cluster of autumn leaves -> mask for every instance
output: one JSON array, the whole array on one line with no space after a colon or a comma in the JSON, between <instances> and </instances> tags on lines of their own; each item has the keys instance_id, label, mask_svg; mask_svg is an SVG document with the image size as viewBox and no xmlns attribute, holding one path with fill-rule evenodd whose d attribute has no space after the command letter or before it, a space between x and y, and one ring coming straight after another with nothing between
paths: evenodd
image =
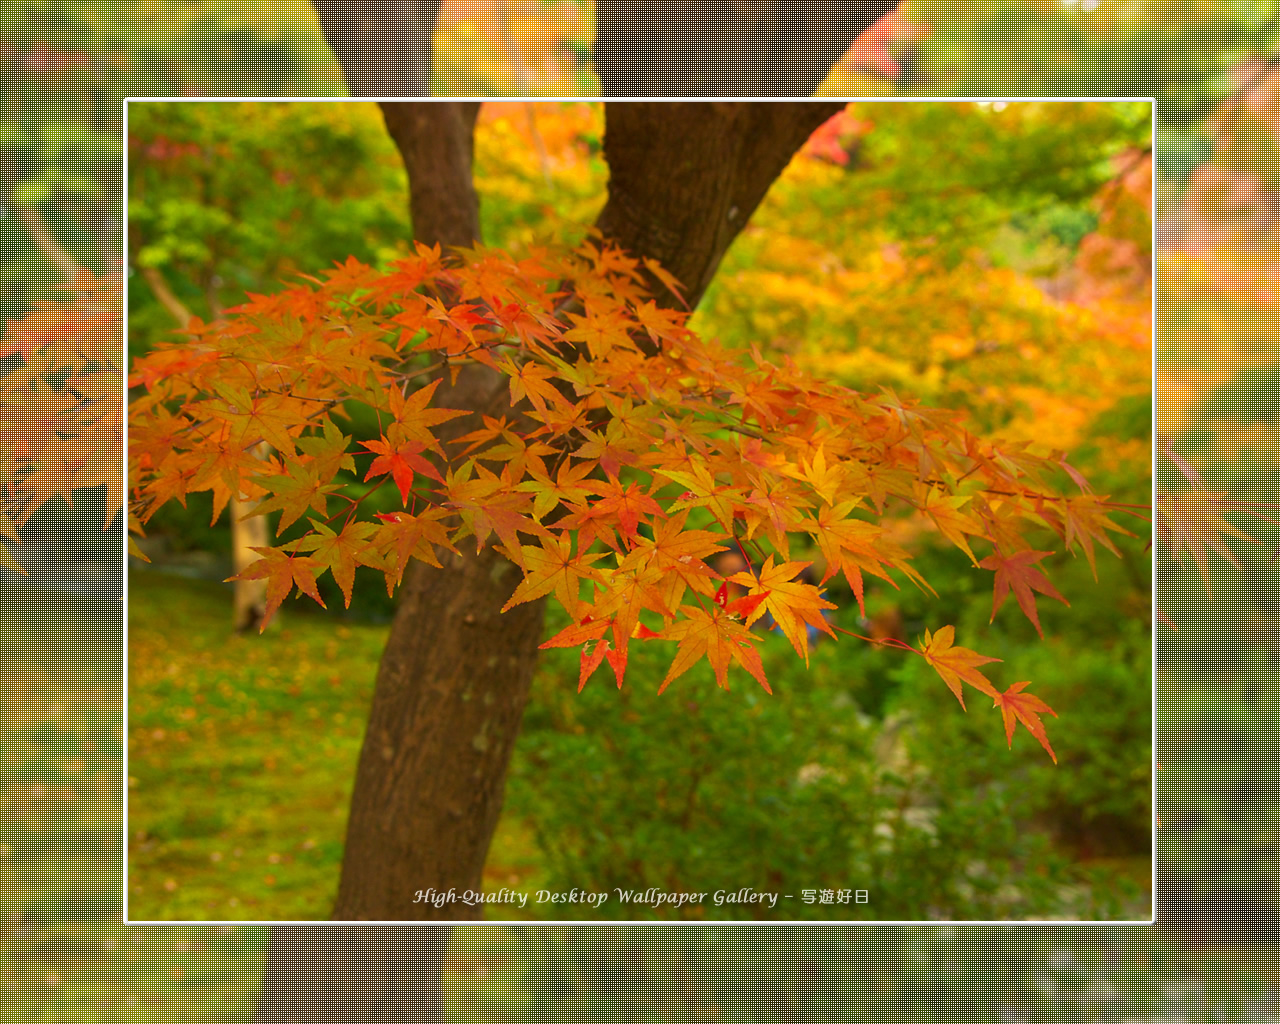
<instances>
[{"instance_id":1,"label":"cluster of autumn leaves","mask_svg":"<svg viewBox=\"0 0 1280 1024\"><path fill-rule=\"evenodd\" d=\"M117 281L78 271L66 285L73 298L69 303L41 303L23 319L7 321L0 349L0 359L9 364L0 376L0 537L13 542L36 509L58 496L74 507L76 490L104 486L106 502L105 530L123 507L123 380L120 366L121 306ZM0 543L0 565L19 573L24 571L4 545Z\"/></svg>"},{"instance_id":2,"label":"cluster of autumn leaves","mask_svg":"<svg viewBox=\"0 0 1280 1024\"><path fill-rule=\"evenodd\" d=\"M658 307L645 295L641 264L593 240L571 250L535 249L522 259L478 248L451 259L426 246L381 272L353 260L274 296L255 296L214 325L192 320L183 338L136 361L129 384L146 389L130 408L130 529L138 533L157 508L198 490L213 491L215 520L233 493L259 500L255 514L279 511L279 530L308 515L310 532L261 554L239 577L268 580L268 620L294 588L318 601L317 574L331 571L349 603L357 566L380 570L393 591L412 557L439 566L437 550L490 542L524 574L506 607L550 595L568 611L572 624L543 645L581 647L580 687L606 660L621 687L631 640L668 639L678 646L663 688L705 656L723 687L735 663L769 689L752 626L767 614L806 661L810 627L834 634L822 585L841 572L862 607L864 572L896 585L892 573L929 588L878 521L893 507L910 506L995 578L993 616L1009 593L1039 630L1035 593L1063 600L1036 564L1049 553L1033 549L1026 532L1043 524L1093 562L1095 542L1115 551L1107 531L1124 532L1060 452L1039 452L1027 443L989 444L965 430L957 414L912 405L887 390L875 397L814 379L790 363L727 351L691 333L681 313ZM885 639L926 658L962 703L965 682L1001 706L1009 739L1019 720L1052 755L1039 714L1053 712L1020 682L998 692L979 669L994 660L957 645L950 626L927 633L919 650ZM506 378L512 408L507 416L479 416L460 434L442 384L476 363ZM365 515L344 471L398 489L403 511ZM376 409L382 434L356 450L337 423L350 401ZM724 579L708 562L726 549L739 552L752 569ZM816 585L803 576L816 546L825 572ZM994 553L978 560L969 539L988 541ZM1072 494L1054 489L1061 470L1070 475ZM265 463L252 452L264 440L273 450ZM643 268L673 286L660 267L646 260ZM731 600L729 583L746 591Z\"/></svg>"}]
</instances>

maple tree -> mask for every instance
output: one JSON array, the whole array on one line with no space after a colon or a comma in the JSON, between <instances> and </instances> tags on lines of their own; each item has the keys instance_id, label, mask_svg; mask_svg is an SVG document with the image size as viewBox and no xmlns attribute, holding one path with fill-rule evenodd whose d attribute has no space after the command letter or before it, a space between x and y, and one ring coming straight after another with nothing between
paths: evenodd
<instances>
[{"instance_id":1,"label":"maple tree","mask_svg":"<svg viewBox=\"0 0 1280 1024\"><path fill-rule=\"evenodd\" d=\"M755 350L746 361L689 331L685 314L656 306L641 282L645 268L678 295L681 286L652 260L636 261L609 244L588 241L574 250L538 249L521 258L479 247L448 257L426 245L382 272L352 259L307 282L271 296L253 295L221 322L189 322L186 337L135 361L129 383L146 388L130 408L131 531L138 532L161 504L209 489L216 519L233 493L261 499L255 514L280 510L279 530L307 515L311 532L262 554L241 576L268 581L267 621L294 589L321 602L315 577L331 571L348 603L357 566L382 572L390 593L412 559L439 566L437 550L491 544L523 574L504 610L548 594L564 607L573 624L541 645L581 647L580 689L606 661L619 688L624 684L629 644L664 639L678 644L664 687L705 656L726 688L735 663L769 690L751 626L767 612L807 662L807 625L831 633L821 584L841 572L862 608L863 573L928 588L903 549L885 539L878 519L893 505L913 506L980 567L995 572L993 617L1009 591L1039 631L1035 592L1063 601L1036 564L1049 553L1031 549L1030 524L1048 526L1072 549L1095 542L1115 551L1107 532L1124 532L1059 451L985 441L966 430L956 414L906 402L887 389L873 396L816 379L786 361L774 363ZM962 683L974 687L1003 709L1010 743L1017 720L1053 755L1037 712L1052 712L1018 681L1001 693L978 668L994 659L957 645L946 626L926 636L918 650L884 639L926 658L964 705ZM484 416L482 427L443 440L439 428L467 411L430 404L440 383L476 363L507 377L514 416ZM367 458L362 479L396 487L404 510L365 517L338 477ZM347 402L361 402L377 412L383 435L356 453L338 423ZM706 560L733 547L753 568L723 579ZM812 560L796 553L817 546L827 566L818 586L798 578ZM970 549L973 538L986 538L995 552L978 562ZM247 453L264 440L274 449L265 465ZM1064 492L1052 483L1063 468L1076 478ZM747 596L727 601L728 583L745 586Z\"/></svg>"},{"instance_id":2,"label":"maple tree","mask_svg":"<svg viewBox=\"0 0 1280 1024\"><path fill-rule=\"evenodd\" d=\"M992 69L998 68L1003 69L995 72L1001 83L1008 80L1004 76L1007 68L1011 65L1007 62L988 60L987 41L982 39L983 48L980 52L984 58L978 64L979 69L988 74L992 74ZM1183 90L1183 76L1167 73L1168 63L1162 60L1153 62L1149 60L1141 60L1141 66L1148 69L1155 69L1153 73L1165 76L1171 80L1177 82L1179 90ZM1100 71L1108 76L1112 76L1115 62L1110 60L1070 61L1071 68L1081 64L1087 67L1098 67ZM1054 60L1039 62L1040 66L1052 69L1056 75L1061 68L1068 66L1068 62ZM1185 23L1179 18L1170 20L1170 25L1174 26L1178 31L1185 33L1191 30L1185 28ZM1202 52L1205 48L1194 46L1183 47L1181 52L1189 54ZM1100 90L1066 89L1065 92L1076 95L1089 94ZM962 59L957 61L954 56L948 55L947 65L953 67L957 65L967 63ZM1113 77L1108 77L1101 92L1109 92L1115 82ZM222 86L226 87L225 67L220 65L217 69L218 76L222 76ZM998 89L994 91L1041 92L1037 82L1037 88L1028 90L1016 90ZM254 90L250 88L243 91L250 94L259 95L264 94L266 90ZM200 44L192 48L192 52L209 53ZM1208 38L1208 34L1202 33L1197 37L1195 33L1191 32L1191 37L1202 38ZM1144 94L1151 91L1147 89L1132 90L1137 94ZM177 85L165 84L165 89L172 88L176 90ZM992 38L1008 39L1007 33ZM1163 144L1164 139L1162 138L1162 154L1169 151ZM1020 47L1013 45L1013 52L1020 52ZM42 90L42 96L48 95L43 90L43 83L38 83ZM218 59L220 59L225 50L219 52ZM207 35L202 35L201 40L207 39ZM66 152L66 146L62 145L62 151ZM934 92L941 92L947 90L939 89ZM962 16L965 12L957 10ZM974 32L974 39L979 38ZM977 90L983 92L993 90Z\"/></svg>"}]
</instances>

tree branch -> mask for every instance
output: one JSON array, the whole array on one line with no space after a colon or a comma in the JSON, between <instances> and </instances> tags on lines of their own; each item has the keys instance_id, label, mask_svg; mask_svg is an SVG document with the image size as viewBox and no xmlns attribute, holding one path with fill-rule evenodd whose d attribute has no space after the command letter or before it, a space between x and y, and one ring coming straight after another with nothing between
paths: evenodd
<instances>
[{"instance_id":1,"label":"tree branch","mask_svg":"<svg viewBox=\"0 0 1280 1024\"><path fill-rule=\"evenodd\" d=\"M159 302L164 306L179 325L185 327L191 319L193 315L188 308L172 291L163 275L158 268L150 266L140 268L141 275Z\"/></svg>"},{"instance_id":2,"label":"tree branch","mask_svg":"<svg viewBox=\"0 0 1280 1024\"><path fill-rule=\"evenodd\" d=\"M351 96L374 98L424 96L430 95L433 32L440 8L440 0L312 0L324 34L342 68Z\"/></svg>"},{"instance_id":3,"label":"tree branch","mask_svg":"<svg viewBox=\"0 0 1280 1024\"><path fill-rule=\"evenodd\" d=\"M19 208L19 217L33 242L43 255L60 270L70 286L75 287L83 275L87 272L61 245L52 235L40 211L36 207L25 206Z\"/></svg>"},{"instance_id":4,"label":"tree branch","mask_svg":"<svg viewBox=\"0 0 1280 1024\"><path fill-rule=\"evenodd\" d=\"M804 97L812 95L859 34L898 6L898 0L729 0L707 5L668 0L637 4L622 0L596 0L595 64L604 97Z\"/></svg>"}]
</instances>

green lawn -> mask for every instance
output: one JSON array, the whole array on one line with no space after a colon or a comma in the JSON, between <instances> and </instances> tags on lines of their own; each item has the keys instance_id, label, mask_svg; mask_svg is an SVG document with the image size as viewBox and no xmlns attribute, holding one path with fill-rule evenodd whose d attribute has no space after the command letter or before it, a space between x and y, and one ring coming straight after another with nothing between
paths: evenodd
<instances>
[{"instance_id":1,"label":"green lawn","mask_svg":"<svg viewBox=\"0 0 1280 1024\"><path fill-rule=\"evenodd\" d=\"M375 673L388 628L287 604L266 634L235 635L230 628L230 594L221 584L148 572L131 578L129 609L128 777L129 918L136 921L326 920L337 890L348 805ZM643 780L628 778L644 764L679 780L683 723L700 722L698 729L726 728L729 734L708 740L730 752L764 742L760 735L744 733L766 709L778 719L759 726L772 745L766 761L700 768L746 787L757 768L781 777L781 789L769 781L768 800L798 801L785 782L800 764L824 756L806 745L816 740L801 728L825 703L805 704L792 679L786 700L775 697L754 708L752 691L727 695L710 685L702 719L679 702L678 722L666 715L653 725L655 749L644 746L614 756L576 747L543 705L527 721L507 804L486 865L485 887L534 891L557 874L545 861L521 799L544 802L555 797L527 789L540 779L565 795L564 770L584 785L608 785L608 771L622 771L613 788L640 785L633 798L642 801ZM543 701L569 700L574 718L605 735L620 713L613 688L579 696L546 677L538 683ZM1143 889L1150 863L1141 856L1092 867L1137 885L1132 909L1111 919L1145 915ZM811 670L835 690L850 667L824 647ZM537 921L548 916L531 898L525 908L509 904L489 908L491 918ZM1000 772L1018 770L1000 735L989 728L982 731ZM961 711L944 704L947 728L982 728ZM527 759L547 756L573 762L528 773ZM710 776L702 782L706 800L733 798ZM660 859L675 855L652 836L644 855ZM1036 750L1019 751L1038 772L1052 770ZM826 802L799 803L789 813L822 813ZM716 817L710 806L698 818L703 832ZM636 812L633 828L658 826ZM735 713L714 714L716 696ZM649 706L636 694L632 718ZM648 664L640 651L634 660L640 676ZM848 755L857 761L859 746L851 740ZM627 827L612 818L608 829Z\"/></svg>"},{"instance_id":2,"label":"green lawn","mask_svg":"<svg viewBox=\"0 0 1280 1024\"><path fill-rule=\"evenodd\" d=\"M348 807L370 697L387 626L336 621L334 616L299 614L288 606L266 634L232 634L228 588L216 583L139 572L131 580L129 610L129 915L131 920L324 920L335 897ZM506 821L495 840L485 882L497 886L522 884L538 869L531 838L517 822Z\"/></svg>"},{"instance_id":3,"label":"green lawn","mask_svg":"<svg viewBox=\"0 0 1280 1024\"><path fill-rule=\"evenodd\" d=\"M245 980L256 977L265 933L260 929L131 928L121 924L122 729L121 724L121 603L26 591L9 591L0 605L0 802L0 906L4 1020L71 1022L172 1021L174 1007L190 1007L194 1012L183 1020L231 1021L249 1008Z\"/></svg>"},{"instance_id":4,"label":"green lawn","mask_svg":"<svg viewBox=\"0 0 1280 1024\"><path fill-rule=\"evenodd\" d=\"M385 630L336 624L329 618L285 615L282 628L238 636L230 630L230 589L216 583L139 573L130 580L128 729L129 743L129 915L131 920L324 919L335 893L345 819L366 710Z\"/></svg>"}]
</instances>

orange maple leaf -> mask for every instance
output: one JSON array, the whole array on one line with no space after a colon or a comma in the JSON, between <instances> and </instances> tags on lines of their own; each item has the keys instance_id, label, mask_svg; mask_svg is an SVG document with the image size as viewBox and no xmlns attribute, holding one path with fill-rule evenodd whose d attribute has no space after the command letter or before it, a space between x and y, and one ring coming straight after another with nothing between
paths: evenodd
<instances>
[{"instance_id":1,"label":"orange maple leaf","mask_svg":"<svg viewBox=\"0 0 1280 1024\"><path fill-rule=\"evenodd\" d=\"M608 618L595 618L590 615L585 615L580 622L571 624L546 641L539 645L539 649L561 648L578 646L600 638L608 631L611 623Z\"/></svg>"},{"instance_id":2,"label":"orange maple leaf","mask_svg":"<svg viewBox=\"0 0 1280 1024\"><path fill-rule=\"evenodd\" d=\"M921 485L917 489L917 494L922 502L921 507L933 520L942 534L965 553L973 564L979 564L966 539L965 534L981 536L984 531L981 522L959 509L971 500L971 496L961 495L946 496L937 486L926 489Z\"/></svg>"},{"instance_id":3,"label":"orange maple leaf","mask_svg":"<svg viewBox=\"0 0 1280 1024\"><path fill-rule=\"evenodd\" d=\"M1017 721L1021 722L1049 754L1056 765L1057 759L1048 740L1045 728L1039 717L1039 713L1047 713L1056 717L1056 713L1041 699L1033 695L1022 693L1023 689L1030 684L1028 680L1012 684L1003 694L996 694L994 706L1001 707L1008 744L1011 750L1012 737Z\"/></svg>"},{"instance_id":4,"label":"orange maple leaf","mask_svg":"<svg viewBox=\"0 0 1280 1024\"><path fill-rule=\"evenodd\" d=\"M1082 495L1067 499L1063 504L1064 539L1068 549L1077 540L1084 550L1095 581L1097 577L1093 540L1098 540L1106 549L1119 556L1119 551L1104 531L1110 530L1132 538L1134 534L1109 520L1106 515L1105 500L1092 495Z\"/></svg>"},{"instance_id":5,"label":"orange maple leaf","mask_svg":"<svg viewBox=\"0 0 1280 1024\"><path fill-rule=\"evenodd\" d=\"M648 522L645 515L661 515L662 509L650 495L645 493L633 482L624 487L616 480L611 480L606 484L598 485L598 499L592 503L591 514L592 518L615 519L629 547L638 539L637 529L640 524Z\"/></svg>"},{"instance_id":6,"label":"orange maple leaf","mask_svg":"<svg viewBox=\"0 0 1280 1024\"><path fill-rule=\"evenodd\" d=\"M553 592L561 605L572 612L578 605L578 588L580 579L602 580L600 572L591 567L591 563L603 557L603 553L591 553L572 555L572 536L567 532L558 537L549 535L540 539L542 547L522 546L525 577L503 608L503 612L514 606Z\"/></svg>"},{"instance_id":7,"label":"orange maple leaf","mask_svg":"<svg viewBox=\"0 0 1280 1024\"><path fill-rule=\"evenodd\" d=\"M293 546L297 550L309 550L318 562L329 569L343 592L345 607L350 608L356 564L377 565L377 560L373 557L368 541L377 528L374 524L366 521L354 521L346 524L341 533L337 533L318 520L310 518L310 522L316 532L299 539Z\"/></svg>"},{"instance_id":8,"label":"orange maple leaf","mask_svg":"<svg viewBox=\"0 0 1280 1024\"><path fill-rule=\"evenodd\" d=\"M999 659L981 655L970 649L954 646L954 626L947 625L932 633L926 630L921 650L926 660L936 671L964 707L962 683L967 682L992 698L999 699L999 693L978 669L980 665L1002 661Z\"/></svg>"},{"instance_id":9,"label":"orange maple leaf","mask_svg":"<svg viewBox=\"0 0 1280 1024\"><path fill-rule=\"evenodd\" d=\"M705 655L714 669L718 685L728 690L727 672L730 660L738 662L758 681L767 692L771 693L759 654L754 645L759 640L748 627L731 616L723 613L711 614L700 608L684 606L682 610L686 616L665 630L663 637L680 643L677 654L658 692L663 692L670 683L681 675Z\"/></svg>"},{"instance_id":10,"label":"orange maple leaf","mask_svg":"<svg viewBox=\"0 0 1280 1024\"><path fill-rule=\"evenodd\" d=\"M390 557L391 549L395 550L395 562L384 566L372 560L366 563L382 569L385 573L389 596L393 591L394 585L398 584L411 557L415 557L438 569L441 565L433 548L438 545L456 553L456 549L450 542L446 528L439 521L447 515L446 510L429 508L415 516L400 512L374 514L381 523L371 541L371 546Z\"/></svg>"},{"instance_id":11,"label":"orange maple leaf","mask_svg":"<svg viewBox=\"0 0 1280 1024\"><path fill-rule=\"evenodd\" d=\"M326 495L342 486L338 484L322 484L318 476L319 466L314 462L305 464L297 461L287 463L285 474L255 475L252 479L275 496L259 502L245 518L277 510L281 512L276 532L278 537L289 526L301 517L308 507L323 515L327 515Z\"/></svg>"},{"instance_id":12,"label":"orange maple leaf","mask_svg":"<svg viewBox=\"0 0 1280 1024\"><path fill-rule=\"evenodd\" d=\"M897 584L883 569L883 559L906 555L882 538L883 528L848 516L857 506L857 501L849 500L834 506L823 505L816 518L805 523L805 528L816 537L827 565L823 583L842 570L858 603L860 613L865 616L864 595L864 584L861 573L864 569L883 579L897 589Z\"/></svg>"},{"instance_id":13,"label":"orange maple leaf","mask_svg":"<svg viewBox=\"0 0 1280 1024\"><path fill-rule=\"evenodd\" d=\"M730 582L739 583L751 588L748 596L765 594L764 601L750 612L746 620L748 627L768 610L797 651L808 662L808 641L807 626L812 625L835 638L835 634L822 615L823 609L835 609L835 605L822 598L819 588L794 578L812 563L806 562L787 562L775 566L770 554L757 577L744 571L727 578Z\"/></svg>"},{"instance_id":14,"label":"orange maple leaf","mask_svg":"<svg viewBox=\"0 0 1280 1024\"><path fill-rule=\"evenodd\" d=\"M390 388L390 407L395 423L388 430L388 435L394 439L402 438L409 441L424 442L419 448L427 447L443 456L444 452L429 427L468 414L460 410L434 407L429 404L442 380L436 378L405 399L399 387Z\"/></svg>"}]
</instances>

